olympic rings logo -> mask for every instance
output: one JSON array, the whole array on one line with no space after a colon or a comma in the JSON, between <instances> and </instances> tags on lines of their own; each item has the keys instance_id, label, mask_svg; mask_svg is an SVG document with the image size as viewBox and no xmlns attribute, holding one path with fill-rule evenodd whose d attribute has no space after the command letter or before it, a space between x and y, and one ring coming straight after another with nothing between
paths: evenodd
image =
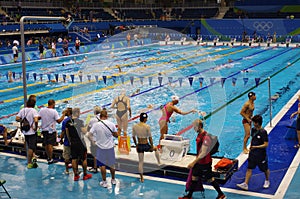
<instances>
[{"instance_id":1,"label":"olympic rings logo","mask_svg":"<svg viewBox=\"0 0 300 199\"><path fill-rule=\"evenodd\" d=\"M255 22L253 23L253 27L258 31L268 31L273 27L273 23L269 21L267 22L264 21L260 22Z\"/></svg>"}]
</instances>

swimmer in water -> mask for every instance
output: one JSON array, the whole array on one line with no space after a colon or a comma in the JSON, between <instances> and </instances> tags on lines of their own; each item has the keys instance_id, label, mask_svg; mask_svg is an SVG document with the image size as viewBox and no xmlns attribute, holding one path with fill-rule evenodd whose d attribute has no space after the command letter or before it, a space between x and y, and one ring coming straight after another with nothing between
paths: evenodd
<instances>
[{"instance_id":1,"label":"swimmer in water","mask_svg":"<svg viewBox=\"0 0 300 199\"><path fill-rule=\"evenodd\" d=\"M118 68L120 74L122 71L122 70L120 66L121 65L116 65L117 69Z\"/></svg>"},{"instance_id":2,"label":"swimmer in water","mask_svg":"<svg viewBox=\"0 0 300 199\"><path fill-rule=\"evenodd\" d=\"M137 90L133 92L130 96L136 95L136 94L140 93L140 89L137 89Z\"/></svg>"},{"instance_id":3,"label":"swimmer in water","mask_svg":"<svg viewBox=\"0 0 300 199\"><path fill-rule=\"evenodd\" d=\"M8 81L9 83L13 82L12 75L13 74L12 71L8 71Z\"/></svg>"},{"instance_id":4,"label":"swimmer in water","mask_svg":"<svg viewBox=\"0 0 300 199\"><path fill-rule=\"evenodd\" d=\"M74 60L76 64L80 64L86 61L87 61L87 57L86 55L83 59L83 60L76 62L76 61L75 57Z\"/></svg>"}]
</instances>

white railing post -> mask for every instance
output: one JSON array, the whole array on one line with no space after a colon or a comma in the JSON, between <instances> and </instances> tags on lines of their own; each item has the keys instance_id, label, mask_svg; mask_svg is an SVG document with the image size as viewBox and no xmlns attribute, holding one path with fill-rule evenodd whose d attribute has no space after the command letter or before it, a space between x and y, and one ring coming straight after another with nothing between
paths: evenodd
<instances>
[{"instance_id":1,"label":"white railing post","mask_svg":"<svg viewBox=\"0 0 300 199\"><path fill-rule=\"evenodd\" d=\"M32 20L43 21L54 20L58 21L59 20L63 21L67 20L63 17L53 17L35 16L22 16L20 20L20 26L21 40L22 58L22 66L23 84L23 89L24 103L24 107L26 107L27 97L27 87L26 70L25 53L25 45L24 28L24 20Z\"/></svg>"}]
</instances>

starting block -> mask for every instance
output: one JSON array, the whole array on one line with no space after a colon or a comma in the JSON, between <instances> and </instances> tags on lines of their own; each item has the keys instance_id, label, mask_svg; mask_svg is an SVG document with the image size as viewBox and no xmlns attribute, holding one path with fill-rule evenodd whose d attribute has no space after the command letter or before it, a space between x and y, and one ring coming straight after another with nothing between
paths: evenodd
<instances>
[{"instance_id":1,"label":"starting block","mask_svg":"<svg viewBox=\"0 0 300 199\"><path fill-rule=\"evenodd\" d=\"M170 135L166 135L163 137L165 138L160 141L160 145L162 146L162 152L161 159L166 160L177 161L181 161L184 156L186 155L189 150L190 144L189 140L185 140L181 137L183 136Z\"/></svg>"}]
</instances>

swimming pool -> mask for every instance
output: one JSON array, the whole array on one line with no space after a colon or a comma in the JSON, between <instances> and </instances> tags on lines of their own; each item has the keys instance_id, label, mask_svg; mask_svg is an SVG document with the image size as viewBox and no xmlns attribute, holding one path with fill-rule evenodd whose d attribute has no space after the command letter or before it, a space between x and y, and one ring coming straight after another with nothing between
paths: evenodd
<instances>
[{"instance_id":1,"label":"swimming pool","mask_svg":"<svg viewBox=\"0 0 300 199\"><path fill-rule=\"evenodd\" d=\"M231 48L227 46L219 47L184 45L172 45L162 46L155 44L133 47L129 48L99 51L93 53L28 62L27 67L28 77L28 94L37 94L37 106L45 105L50 98L54 98L57 102L57 109L60 113L65 107L80 107L83 120L90 113L94 105L109 106L113 98L126 88L128 96L140 88L139 93L131 97L131 104L133 112L133 116L137 116L141 110L149 112L149 120L155 144L158 144L159 134L158 120L161 115L159 107L170 100L170 96L175 94L181 97L178 107L183 110L189 110L193 108L200 110L210 116L206 120L206 129L213 134L220 135L220 155L233 158L237 157L241 151L244 132L239 112L247 97L246 93L251 90L257 94L255 113L263 115L265 126L269 121L268 83L266 79L271 76L271 95L275 96L272 106L273 116L277 113L285 103L299 88L298 82L300 74L297 70L300 64L297 58L300 48L273 48L257 47L253 48L245 46ZM23 100L22 91L22 82L18 79L21 68L20 64L1 65L2 74L9 70L15 72L16 80L8 85L5 75L1 77L0 90L1 94L0 99L1 123L10 124L16 117L12 114L17 112ZM182 130L190 125L192 121L200 116L199 114L192 114L185 116L175 116L169 125L169 134L175 134L180 133L183 137L191 139L191 153L195 153L194 141L196 134L191 130ZM55 74L60 75L57 83L46 81L55 79ZM82 70L83 78L81 83L77 72ZM132 120L129 125L129 134L131 134L131 126L138 120ZM260 85L256 86L255 78L259 78ZM89 57L86 62L78 63L83 60L85 56ZM70 75L75 75L73 84L71 80ZM66 75L67 82L63 82L63 75ZM33 77L33 73L37 73L37 81ZM154 109L148 109L147 105L153 105ZM121 67L122 72L120 74L117 64ZM43 80L40 82L40 74L43 74ZM201 78L203 78L202 88L200 84ZM103 75L107 78L104 84ZM222 87L221 81L225 81ZM98 76L99 82L95 81ZM188 82L193 79L193 83Z\"/></svg>"}]
</instances>

